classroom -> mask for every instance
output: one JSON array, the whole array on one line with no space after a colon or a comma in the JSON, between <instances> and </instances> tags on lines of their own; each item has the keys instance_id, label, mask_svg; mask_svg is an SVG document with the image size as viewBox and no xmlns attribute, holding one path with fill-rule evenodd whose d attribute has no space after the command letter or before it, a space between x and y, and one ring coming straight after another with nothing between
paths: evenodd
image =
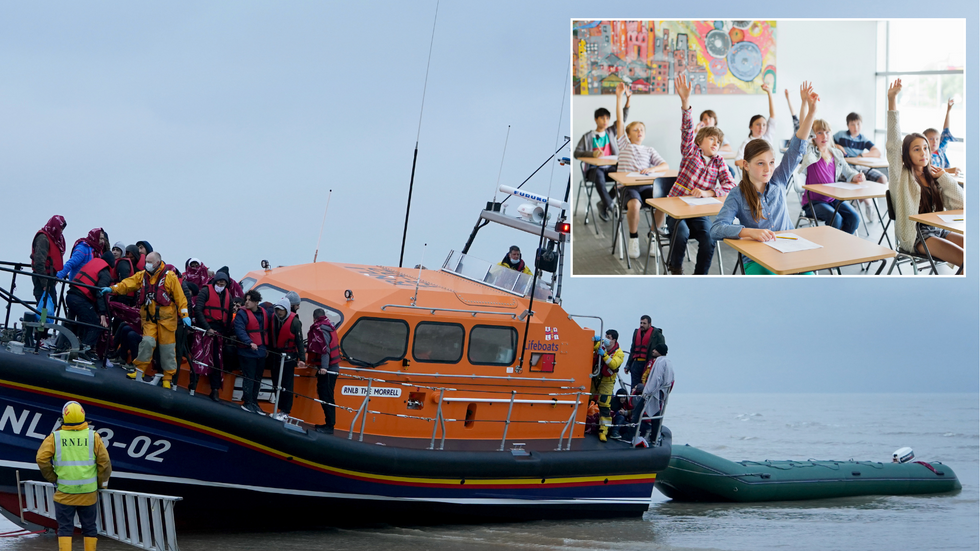
<instances>
[{"instance_id":1,"label":"classroom","mask_svg":"<svg viewBox=\"0 0 980 551\"><path fill-rule=\"evenodd\" d=\"M572 275L740 275L744 274L891 275L961 275L965 218L962 208L967 181L965 81L966 25L964 19L688 21L651 19L645 20L572 20ZM786 152L795 133L792 116L799 116L805 133L794 151ZM687 94L691 122L684 133L680 92ZM893 105L894 146L888 150L889 105ZM624 124L617 128L617 95L621 107L628 107ZM602 108L610 113L600 133L596 113ZM740 192L755 185L762 202ZM600 180L607 188L608 205L599 189ZM771 146L751 142L755 138L764 138ZM724 135L708 128L713 121ZM770 152L772 165L762 169Z\"/></svg>"}]
</instances>

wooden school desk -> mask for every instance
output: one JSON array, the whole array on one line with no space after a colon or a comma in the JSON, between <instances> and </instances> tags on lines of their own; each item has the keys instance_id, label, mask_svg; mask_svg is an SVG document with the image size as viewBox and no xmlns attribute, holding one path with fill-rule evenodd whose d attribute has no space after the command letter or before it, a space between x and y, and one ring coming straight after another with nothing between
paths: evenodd
<instances>
[{"instance_id":1,"label":"wooden school desk","mask_svg":"<svg viewBox=\"0 0 980 551\"><path fill-rule=\"evenodd\" d=\"M845 157L845 161L851 165L872 168L888 168L888 163L886 159L881 157Z\"/></svg>"},{"instance_id":2,"label":"wooden school desk","mask_svg":"<svg viewBox=\"0 0 980 551\"><path fill-rule=\"evenodd\" d=\"M893 258L897 255L895 251L836 229L831 226L817 226L779 232L774 233L779 234L792 233L822 246L822 248L788 253L783 253L761 242L747 239L725 239L724 242L739 252L738 265L744 275L743 255L751 259L776 274L781 275L794 274L836 268L839 275L839 267Z\"/></svg>"},{"instance_id":3,"label":"wooden school desk","mask_svg":"<svg viewBox=\"0 0 980 551\"><path fill-rule=\"evenodd\" d=\"M889 186L875 182L865 181L858 184L865 187L858 189L844 189L825 184L803 185L803 189L842 201L872 199L879 222L883 229L883 235L878 241L879 245L883 239L887 240L889 247L893 246L887 234L887 230L891 220L887 220L888 226L875 199L884 197ZM837 203L834 212L834 218L838 213L841 203Z\"/></svg>"},{"instance_id":4,"label":"wooden school desk","mask_svg":"<svg viewBox=\"0 0 980 551\"><path fill-rule=\"evenodd\" d=\"M958 215L961 219L964 213L963 209L956 209L947 211L932 213L912 215L908 217L911 221L944 229L957 234L964 235L965 229L965 221L960 221L946 222L939 218L939 214L948 215ZM935 263L921 232L921 228L916 224L916 230L919 238L923 243L926 254L935 273L938 273ZM963 273L962 265L956 273L958 275Z\"/></svg>"},{"instance_id":5,"label":"wooden school desk","mask_svg":"<svg viewBox=\"0 0 980 551\"><path fill-rule=\"evenodd\" d=\"M619 207L616 213L617 217L613 235L612 250L611 254L617 254L617 246L621 260L625 257L628 269L632 269L631 259L625 252L625 227L623 219L623 213L626 208L622 198L622 191L627 187L632 187L652 185L657 178L676 178L678 173L674 168L659 172L640 178L628 176L628 172L612 172L607 175L617 183L616 194Z\"/></svg>"},{"instance_id":6,"label":"wooden school desk","mask_svg":"<svg viewBox=\"0 0 980 551\"><path fill-rule=\"evenodd\" d=\"M660 197L646 200L646 204L656 210L663 212L676 220L681 220L705 216L705 217L717 215L724 203L725 197L714 197L719 202L705 205L689 205L680 197ZM671 236L667 253L662 262L665 272L668 270L668 261L675 246L685 244L677 244L675 237L678 232L674 231ZM660 234L655 227L651 233L648 247L656 246L659 251L661 247ZM719 251L719 273L723 274L723 268L721 262L721 256ZM648 272L649 253L644 266L644 274Z\"/></svg>"},{"instance_id":7,"label":"wooden school desk","mask_svg":"<svg viewBox=\"0 0 980 551\"><path fill-rule=\"evenodd\" d=\"M618 160L616 157L581 157L576 159L587 164L595 166L609 166L617 164Z\"/></svg>"}]
</instances>

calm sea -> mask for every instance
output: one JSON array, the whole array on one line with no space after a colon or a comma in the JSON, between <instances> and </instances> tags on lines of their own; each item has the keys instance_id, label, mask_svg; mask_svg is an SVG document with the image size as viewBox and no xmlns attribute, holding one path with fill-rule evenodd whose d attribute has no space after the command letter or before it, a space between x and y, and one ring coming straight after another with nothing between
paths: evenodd
<instances>
[{"instance_id":1,"label":"calm sea","mask_svg":"<svg viewBox=\"0 0 980 551\"><path fill-rule=\"evenodd\" d=\"M350 549L360 550L395 549L443 550L496 549L538 549L757 550L780 549L807 550L977 550L980 546L980 404L979 394L761 394L755 395L673 393L666 421L673 432L675 446L687 443L731 460L790 459L852 459L889 461L893 450L910 445L919 460L940 461L953 467L964 488L958 495L918 497L871 497L765 504L674 504L655 491L650 509L642 519L428 527L394 527L237 535L181 534L178 541L183 551ZM0 538L0 550L49 550L57 548L54 536L43 535L12 539ZM129 549L120 543L102 540L99 549ZM15 528L0 518L0 533Z\"/></svg>"}]
</instances>

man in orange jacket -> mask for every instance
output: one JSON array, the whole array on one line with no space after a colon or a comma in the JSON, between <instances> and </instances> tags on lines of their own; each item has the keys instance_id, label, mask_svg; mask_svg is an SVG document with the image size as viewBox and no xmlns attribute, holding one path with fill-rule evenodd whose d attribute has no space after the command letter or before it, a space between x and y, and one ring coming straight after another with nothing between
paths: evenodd
<instances>
[{"instance_id":1,"label":"man in orange jacket","mask_svg":"<svg viewBox=\"0 0 980 551\"><path fill-rule=\"evenodd\" d=\"M165 266L159 253L154 251L147 255L144 269L112 286L103 288L102 292L123 295L139 290L138 300L141 310L143 337L138 349L138 357L133 361L136 368L127 375L134 380L137 376L137 370L145 373L152 359L154 349L159 345L162 368L164 372L163 383L164 388L172 388L172 380L177 371L176 348L176 332L179 317L189 328L191 324L186 299L177 275Z\"/></svg>"}]
</instances>

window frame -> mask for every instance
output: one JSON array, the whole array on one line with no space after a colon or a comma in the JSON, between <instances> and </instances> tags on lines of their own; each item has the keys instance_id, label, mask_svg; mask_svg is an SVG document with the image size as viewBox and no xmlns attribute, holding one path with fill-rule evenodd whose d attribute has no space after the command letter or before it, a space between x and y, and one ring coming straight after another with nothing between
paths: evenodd
<instances>
[{"instance_id":1,"label":"window frame","mask_svg":"<svg viewBox=\"0 0 980 551\"><path fill-rule=\"evenodd\" d=\"M369 316L363 316L355 319L349 328L340 339L339 345L341 353L346 357L350 358L351 356L345 352L344 343L358 325L362 320L371 321L393 322L402 324L406 329L405 339L401 356L397 357L386 357L370 363L378 364L375 366L359 366L357 367L374 368L378 367L390 361L400 361L404 359L408 352L408 337L412 334L411 327L405 319L397 318L393 318ZM360 358L353 358L360 363L368 361Z\"/></svg>"},{"instance_id":2,"label":"window frame","mask_svg":"<svg viewBox=\"0 0 980 551\"><path fill-rule=\"evenodd\" d=\"M479 324L471 327L469 333L469 344L467 347L467 361L472 365L505 366L511 366L518 357L518 350L520 333L516 328L506 325ZM478 362L473 360L471 356L472 345L474 340L473 335L474 331L481 328L504 329L508 329L513 332L515 345L514 350L514 357L508 362Z\"/></svg>"},{"instance_id":3,"label":"window frame","mask_svg":"<svg viewBox=\"0 0 980 551\"><path fill-rule=\"evenodd\" d=\"M425 363L457 364L462 361L466 347L467 338L467 332L465 327L461 323L447 322L423 321L417 323L412 333L412 348L411 352L413 361ZM458 359L454 360L441 360L421 359L415 356L415 345L417 341L417 333L419 328L424 325L454 326L460 328L462 332Z\"/></svg>"}]
</instances>

